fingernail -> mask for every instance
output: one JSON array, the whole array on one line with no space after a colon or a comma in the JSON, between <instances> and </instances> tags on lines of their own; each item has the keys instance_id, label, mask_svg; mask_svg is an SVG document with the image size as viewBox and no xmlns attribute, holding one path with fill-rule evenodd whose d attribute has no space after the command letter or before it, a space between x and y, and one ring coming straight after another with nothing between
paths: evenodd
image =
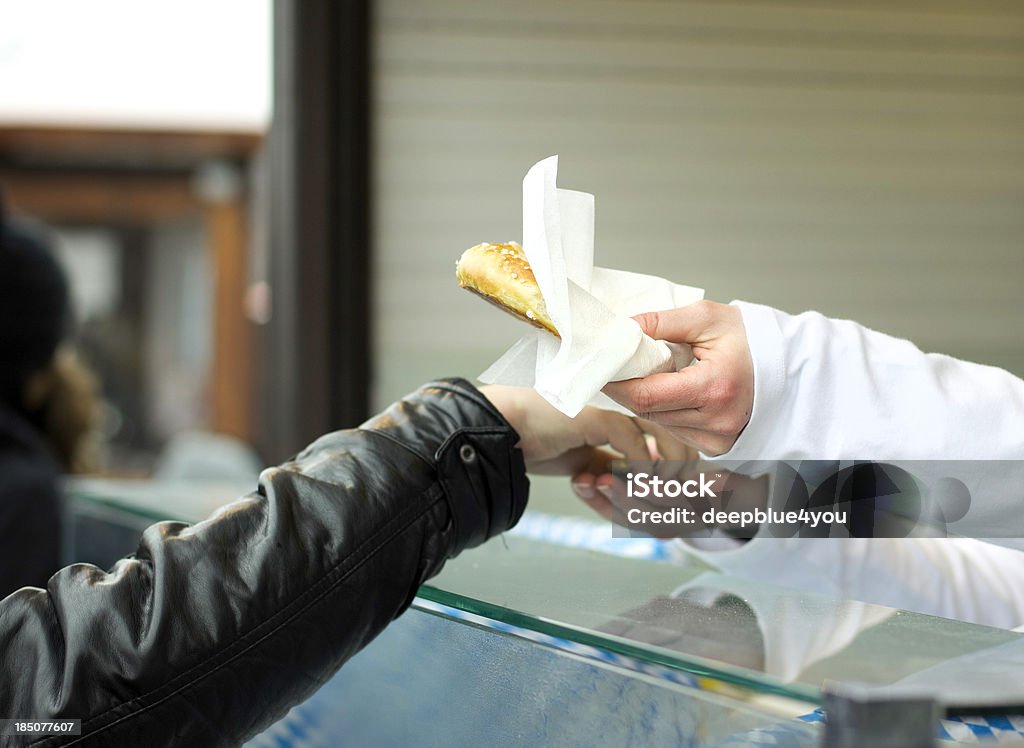
<instances>
[{"instance_id":1,"label":"fingernail","mask_svg":"<svg viewBox=\"0 0 1024 748\"><path fill-rule=\"evenodd\" d=\"M598 485L597 488L598 491L607 498L611 499L613 497L613 493L611 487L606 485Z\"/></svg>"},{"instance_id":2,"label":"fingernail","mask_svg":"<svg viewBox=\"0 0 1024 748\"><path fill-rule=\"evenodd\" d=\"M584 483L572 483L572 488L576 495L582 499L592 499L594 494L592 484Z\"/></svg>"}]
</instances>

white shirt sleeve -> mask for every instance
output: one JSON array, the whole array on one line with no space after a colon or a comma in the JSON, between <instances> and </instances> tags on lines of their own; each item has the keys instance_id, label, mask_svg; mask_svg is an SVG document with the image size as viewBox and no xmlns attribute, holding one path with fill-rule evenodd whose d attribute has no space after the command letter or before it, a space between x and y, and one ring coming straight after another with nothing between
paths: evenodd
<instances>
[{"instance_id":1,"label":"white shirt sleeve","mask_svg":"<svg viewBox=\"0 0 1024 748\"><path fill-rule=\"evenodd\" d=\"M793 316L763 305L733 302L741 310L754 365L755 393L750 422L724 459L835 460L869 459L874 460L1024 460L1024 382L1001 369L958 360L941 354L925 354L910 342L868 329L852 321L831 319L813 311Z\"/></svg>"},{"instance_id":2,"label":"white shirt sleeve","mask_svg":"<svg viewBox=\"0 0 1024 748\"><path fill-rule=\"evenodd\" d=\"M692 546L682 540L672 541L671 551L679 562L693 555L729 575L774 586L787 587L843 600L853 600L995 627L1011 628L1024 624L1024 552L967 538L780 538L759 536L733 550L710 551ZM765 630L766 639L774 635Z\"/></svg>"},{"instance_id":3,"label":"white shirt sleeve","mask_svg":"<svg viewBox=\"0 0 1024 748\"><path fill-rule=\"evenodd\" d=\"M755 392L751 420L731 450L721 460L1024 460L1024 382L1000 369L921 352L912 343L873 331L850 321L833 320L813 312L793 316L765 306L734 301L741 310L754 364ZM709 552L678 541L675 549L696 555L730 574L800 589L994 626L1011 627L1024 623L1024 553L968 538L833 539L757 537L739 549ZM973 492L970 515L976 527L996 527L1001 519L1024 514L1024 487L990 486L999 476L989 476L988 490ZM1014 546L1014 541L1002 537L994 542Z\"/></svg>"}]
</instances>

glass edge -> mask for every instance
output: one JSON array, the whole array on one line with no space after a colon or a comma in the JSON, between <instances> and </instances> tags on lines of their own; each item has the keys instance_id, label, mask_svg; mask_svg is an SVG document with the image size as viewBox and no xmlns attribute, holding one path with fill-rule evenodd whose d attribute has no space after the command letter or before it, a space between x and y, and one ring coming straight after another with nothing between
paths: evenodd
<instances>
[{"instance_id":1,"label":"glass edge","mask_svg":"<svg viewBox=\"0 0 1024 748\"><path fill-rule=\"evenodd\" d=\"M744 688L760 694L768 694L806 703L815 707L822 703L822 691L811 686L789 686L718 666L711 661L694 658L675 657L664 650L654 650L619 639L602 636L567 624L532 616L479 600L449 592L427 584L419 588L418 595L427 600L504 623L611 652L699 677L708 678Z\"/></svg>"}]
</instances>

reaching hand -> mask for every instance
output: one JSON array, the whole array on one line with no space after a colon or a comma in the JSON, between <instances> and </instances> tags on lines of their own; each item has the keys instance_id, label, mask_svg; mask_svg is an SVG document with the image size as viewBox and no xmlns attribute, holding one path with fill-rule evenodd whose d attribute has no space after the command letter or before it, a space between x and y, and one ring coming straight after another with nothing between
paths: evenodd
<instances>
[{"instance_id":1,"label":"reaching hand","mask_svg":"<svg viewBox=\"0 0 1024 748\"><path fill-rule=\"evenodd\" d=\"M570 476L585 471L601 474L610 472L610 461L617 459L650 459L645 433L636 420L624 414L587 406L576 418L570 418L561 413L530 388L489 385L481 388L481 392L498 408L518 433L528 470L533 473Z\"/></svg>"}]
</instances>

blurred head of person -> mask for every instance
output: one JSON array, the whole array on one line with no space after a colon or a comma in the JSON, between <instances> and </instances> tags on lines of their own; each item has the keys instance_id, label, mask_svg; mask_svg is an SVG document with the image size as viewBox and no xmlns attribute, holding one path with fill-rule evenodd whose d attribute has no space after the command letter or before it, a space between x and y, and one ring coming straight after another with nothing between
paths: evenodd
<instances>
[{"instance_id":1,"label":"blurred head of person","mask_svg":"<svg viewBox=\"0 0 1024 748\"><path fill-rule=\"evenodd\" d=\"M101 411L96 380L66 342L71 328L70 296L67 277L52 252L52 240L43 227L14 217L6 211L0 194L0 405L35 426L44 436L65 469L76 472L94 469L98 455L97 428Z\"/></svg>"}]
</instances>

